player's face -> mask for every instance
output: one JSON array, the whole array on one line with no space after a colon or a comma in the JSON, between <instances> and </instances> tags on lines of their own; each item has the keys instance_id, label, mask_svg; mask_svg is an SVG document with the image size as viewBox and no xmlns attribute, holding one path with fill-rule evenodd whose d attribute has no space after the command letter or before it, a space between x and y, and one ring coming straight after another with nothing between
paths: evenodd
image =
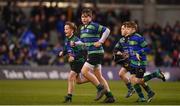
<instances>
[{"instance_id":1,"label":"player's face","mask_svg":"<svg viewBox=\"0 0 180 106\"><path fill-rule=\"evenodd\" d=\"M134 33L134 28L126 27L126 31L127 35L125 36L132 35L130 34Z\"/></svg>"},{"instance_id":2,"label":"player's face","mask_svg":"<svg viewBox=\"0 0 180 106\"><path fill-rule=\"evenodd\" d=\"M122 36L128 36L135 32L135 29L130 27L125 27L124 24L121 28L121 32Z\"/></svg>"},{"instance_id":3,"label":"player's face","mask_svg":"<svg viewBox=\"0 0 180 106\"><path fill-rule=\"evenodd\" d=\"M121 28L121 34L122 36L126 36L127 32L126 31L126 27L123 25Z\"/></svg>"},{"instance_id":4,"label":"player's face","mask_svg":"<svg viewBox=\"0 0 180 106\"><path fill-rule=\"evenodd\" d=\"M73 31L70 27L69 25L65 25L64 28L64 30L66 37L70 37L73 33Z\"/></svg>"},{"instance_id":5,"label":"player's face","mask_svg":"<svg viewBox=\"0 0 180 106\"><path fill-rule=\"evenodd\" d=\"M88 23L91 22L92 18L93 17L91 17L86 14L82 14L81 16L81 20L84 25L90 24Z\"/></svg>"}]
</instances>

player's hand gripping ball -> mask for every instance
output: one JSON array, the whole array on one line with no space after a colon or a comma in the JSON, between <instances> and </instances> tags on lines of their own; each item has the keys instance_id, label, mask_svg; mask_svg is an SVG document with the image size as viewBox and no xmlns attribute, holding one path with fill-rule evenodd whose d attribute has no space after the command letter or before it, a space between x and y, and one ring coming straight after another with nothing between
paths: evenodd
<instances>
[{"instance_id":1,"label":"player's hand gripping ball","mask_svg":"<svg viewBox=\"0 0 180 106\"><path fill-rule=\"evenodd\" d=\"M129 54L126 52L117 52L116 54L115 52L114 59L116 63L122 62L128 59L129 58Z\"/></svg>"}]
</instances>

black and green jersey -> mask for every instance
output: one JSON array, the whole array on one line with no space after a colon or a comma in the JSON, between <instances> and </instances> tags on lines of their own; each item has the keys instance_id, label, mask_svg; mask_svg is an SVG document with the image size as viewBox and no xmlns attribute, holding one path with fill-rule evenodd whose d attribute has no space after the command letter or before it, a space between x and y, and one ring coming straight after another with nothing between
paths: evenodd
<instances>
[{"instance_id":1,"label":"black and green jersey","mask_svg":"<svg viewBox=\"0 0 180 106\"><path fill-rule=\"evenodd\" d=\"M75 42L80 41L80 39L74 35L69 38L66 38L65 40L64 53L67 54L68 54L74 57L75 59L74 63L75 62L84 62L85 61L85 57L83 53L84 49L83 51L83 46L79 45L75 46L76 47L71 47L70 44L71 41Z\"/></svg>"}]
</instances>

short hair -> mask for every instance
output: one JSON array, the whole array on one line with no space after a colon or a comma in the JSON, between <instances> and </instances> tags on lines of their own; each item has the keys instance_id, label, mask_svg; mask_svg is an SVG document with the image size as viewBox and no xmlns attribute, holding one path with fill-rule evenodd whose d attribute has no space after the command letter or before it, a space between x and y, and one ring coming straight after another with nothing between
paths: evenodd
<instances>
[{"instance_id":1,"label":"short hair","mask_svg":"<svg viewBox=\"0 0 180 106\"><path fill-rule=\"evenodd\" d=\"M86 14L84 15L92 17L93 15L93 13L92 9L88 8L84 8L81 13L82 14Z\"/></svg>"},{"instance_id":2,"label":"short hair","mask_svg":"<svg viewBox=\"0 0 180 106\"><path fill-rule=\"evenodd\" d=\"M125 25L123 26L130 28L134 28L137 32L138 28L138 25L133 21L127 21L121 24L123 25L121 26Z\"/></svg>"},{"instance_id":3,"label":"short hair","mask_svg":"<svg viewBox=\"0 0 180 106\"><path fill-rule=\"evenodd\" d=\"M72 22L69 22L69 21L64 24L67 25L75 32L77 30L77 26Z\"/></svg>"}]
</instances>

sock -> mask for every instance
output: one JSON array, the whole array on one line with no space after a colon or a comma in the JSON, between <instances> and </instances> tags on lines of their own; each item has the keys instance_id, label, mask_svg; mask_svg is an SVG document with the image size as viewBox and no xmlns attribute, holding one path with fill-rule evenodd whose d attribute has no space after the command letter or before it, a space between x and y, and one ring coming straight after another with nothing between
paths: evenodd
<instances>
[{"instance_id":1,"label":"sock","mask_svg":"<svg viewBox=\"0 0 180 106\"><path fill-rule=\"evenodd\" d=\"M71 98L72 98L72 94L68 94L67 96Z\"/></svg>"},{"instance_id":2,"label":"sock","mask_svg":"<svg viewBox=\"0 0 180 106\"><path fill-rule=\"evenodd\" d=\"M148 75L144 76L144 82L146 82L152 79L157 77L157 72L154 72Z\"/></svg>"},{"instance_id":3,"label":"sock","mask_svg":"<svg viewBox=\"0 0 180 106\"><path fill-rule=\"evenodd\" d=\"M129 90L132 90L133 88L130 82L129 81L126 85Z\"/></svg>"},{"instance_id":4,"label":"sock","mask_svg":"<svg viewBox=\"0 0 180 106\"><path fill-rule=\"evenodd\" d=\"M144 90L148 93L151 93L152 91L150 87L149 87L147 83L146 82L144 87L143 85Z\"/></svg>"},{"instance_id":5,"label":"sock","mask_svg":"<svg viewBox=\"0 0 180 106\"><path fill-rule=\"evenodd\" d=\"M112 92L110 91L105 93L106 97L113 97Z\"/></svg>"},{"instance_id":6,"label":"sock","mask_svg":"<svg viewBox=\"0 0 180 106\"><path fill-rule=\"evenodd\" d=\"M144 98L144 96L142 92L141 88L139 84L135 84L134 86L134 90L135 89L137 93L140 98Z\"/></svg>"},{"instance_id":7,"label":"sock","mask_svg":"<svg viewBox=\"0 0 180 106\"><path fill-rule=\"evenodd\" d=\"M98 91L101 91L104 87L104 86L100 84L96 87Z\"/></svg>"}]
</instances>

